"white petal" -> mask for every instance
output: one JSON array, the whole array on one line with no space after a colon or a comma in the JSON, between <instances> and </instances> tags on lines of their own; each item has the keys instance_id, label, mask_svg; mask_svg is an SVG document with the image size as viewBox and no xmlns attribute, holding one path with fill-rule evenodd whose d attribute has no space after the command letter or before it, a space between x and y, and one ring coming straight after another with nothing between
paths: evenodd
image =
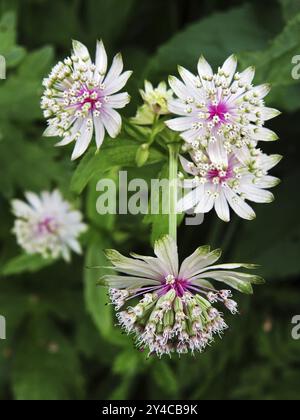
<instances>
[{"instance_id":1,"label":"white petal","mask_svg":"<svg viewBox=\"0 0 300 420\"><path fill-rule=\"evenodd\" d=\"M86 120L81 129L81 133L79 138L76 141L76 142L72 155L71 160L75 160L84 154L88 147L92 139L93 133L93 128L89 129L87 129L87 120Z\"/></svg>"},{"instance_id":2,"label":"white petal","mask_svg":"<svg viewBox=\"0 0 300 420\"><path fill-rule=\"evenodd\" d=\"M105 131L104 126L101 120L101 117L95 117L94 115L93 119L95 128L95 138L97 149L99 150L104 140L105 135Z\"/></svg>"},{"instance_id":3,"label":"white petal","mask_svg":"<svg viewBox=\"0 0 300 420\"><path fill-rule=\"evenodd\" d=\"M166 269L166 275L172 274L174 277L178 277L179 263L178 252L177 245L174 239L169 236L166 236L156 242L154 248L155 255L157 256L164 265Z\"/></svg>"},{"instance_id":4,"label":"white petal","mask_svg":"<svg viewBox=\"0 0 300 420\"><path fill-rule=\"evenodd\" d=\"M271 89L271 85L269 84L262 84L264 85L257 86L253 88L250 92L253 94L254 93L260 99L262 99L266 97L269 93Z\"/></svg>"},{"instance_id":5,"label":"white petal","mask_svg":"<svg viewBox=\"0 0 300 420\"><path fill-rule=\"evenodd\" d=\"M119 113L113 109L106 107L105 110L103 109L102 117L102 121L106 130L111 138L116 138L120 132L121 130L122 125L122 121L121 117Z\"/></svg>"},{"instance_id":6,"label":"white petal","mask_svg":"<svg viewBox=\"0 0 300 420\"><path fill-rule=\"evenodd\" d=\"M187 116L186 108L187 108L186 104L182 102L179 100L171 100L169 101L168 102L168 108L171 113L183 116Z\"/></svg>"},{"instance_id":7,"label":"white petal","mask_svg":"<svg viewBox=\"0 0 300 420\"><path fill-rule=\"evenodd\" d=\"M271 169L277 165L282 159L283 157L280 155L274 155L276 154L268 156L269 155L264 155L260 157L259 165L263 170L267 171Z\"/></svg>"},{"instance_id":8,"label":"white petal","mask_svg":"<svg viewBox=\"0 0 300 420\"><path fill-rule=\"evenodd\" d=\"M56 127L52 125L49 125L43 133L43 136L46 137L55 137L59 135L60 130Z\"/></svg>"},{"instance_id":9,"label":"white petal","mask_svg":"<svg viewBox=\"0 0 300 420\"><path fill-rule=\"evenodd\" d=\"M186 86L180 80L174 76L169 76L169 84L171 88L177 96L181 99L186 100L190 95L190 93Z\"/></svg>"},{"instance_id":10,"label":"white petal","mask_svg":"<svg viewBox=\"0 0 300 420\"><path fill-rule=\"evenodd\" d=\"M124 72L121 76L117 77L110 81L109 82L105 81L105 86L104 93L107 97L121 90L126 84L128 80L131 76L132 75L132 71L126 71L128 72Z\"/></svg>"},{"instance_id":11,"label":"white petal","mask_svg":"<svg viewBox=\"0 0 300 420\"><path fill-rule=\"evenodd\" d=\"M210 247L204 246L199 248L189 257L183 262L180 270L179 277L188 280L192 279L195 276L205 268L213 264L220 259L222 253L220 249L215 250L210 253Z\"/></svg>"},{"instance_id":12,"label":"white petal","mask_svg":"<svg viewBox=\"0 0 300 420\"><path fill-rule=\"evenodd\" d=\"M16 199L11 201L13 214L17 217L27 218L31 216L33 212L32 208L26 203L20 200Z\"/></svg>"},{"instance_id":13,"label":"white petal","mask_svg":"<svg viewBox=\"0 0 300 420\"><path fill-rule=\"evenodd\" d=\"M91 62L91 60L89 52L86 46L80 42L75 40L73 42L73 48L74 54L82 60L86 62Z\"/></svg>"},{"instance_id":14,"label":"white petal","mask_svg":"<svg viewBox=\"0 0 300 420\"><path fill-rule=\"evenodd\" d=\"M213 71L211 67L204 57L202 56L201 56L198 62L198 72L201 80L204 87L209 88L212 84L213 83L205 80L203 80L207 77L212 78L213 76Z\"/></svg>"},{"instance_id":15,"label":"white petal","mask_svg":"<svg viewBox=\"0 0 300 420\"><path fill-rule=\"evenodd\" d=\"M209 189L206 189L199 202L195 209L195 213L207 213L212 210L213 206L214 208L215 199L214 195L212 193L216 192Z\"/></svg>"},{"instance_id":16,"label":"white petal","mask_svg":"<svg viewBox=\"0 0 300 420\"><path fill-rule=\"evenodd\" d=\"M123 61L121 53L118 53L114 58L112 64L112 65L104 81L104 84L107 86L120 76L123 70Z\"/></svg>"},{"instance_id":17,"label":"white petal","mask_svg":"<svg viewBox=\"0 0 300 420\"><path fill-rule=\"evenodd\" d=\"M230 84L232 80L236 71L237 65L237 58L235 55L231 55L225 62L222 67L222 69L229 77L225 79L229 82Z\"/></svg>"},{"instance_id":18,"label":"white petal","mask_svg":"<svg viewBox=\"0 0 300 420\"><path fill-rule=\"evenodd\" d=\"M251 207L243 200L228 187L224 187L224 192L227 199L230 205L237 215L244 219L248 220L252 220L256 217L255 213Z\"/></svg>"},{"instance_id":19,"label":"white petal","mask_svg":"<svg viewBox=\"0 0 300 420\"><path fill-rule=\"evenodd\" d=\"M102 40L101 41L97 41L96 54L96 59L95 61L97 78L99 74L99 78L98 81L102 81L107 70L107 56L105 48L103 43Z\"/></svg>"},{"instance_id":20,"label":"white petal","mask_svg":"<svg viewBox=\"0 0 300 420\"><path fill-rule=\"evenodd\" d=\"M261 119L265 121L267 121L276 117L282 114L281 113L281 112L275 109L266 107L262 107L264 108L259 109L259 111L261 115Z\"/></svg>"},{"instance_id":21,"label":"white petal","mask_svg":"<svg viewBox=\"0 0 300 420\"><path fill-rule=\"evenodd\" d=\"M195 206L200 200L204 193L204 186L199 186L201 187L196 188L185 195L182 199L178 201L177 207L177 211L180 212L185 212L195 207Z\"/></svg>"},{"instance_id":22,"label":"white petal","mask_svg":"<svg viewBox=\"0 0 300 420\"><path fill-rule=\"evenodd\" d=\"M228 203L224 194L222 190L221 189L219 197L216 199L215 204L215 209L217 214L219 218L225 222L229 222L230 220L230 212L229 208Z\"/></svg>"},{"instance_id":23,"label":"white petal","mask_svg":"<svg viewBox=\"0 0 300 420\"><path fill-rule=\"evenodd\" d=\"M260 188L266 188L264 189L272 188L280 184L281 180L278 178L271 176L265 176L254 182L254 186L255 185Z\"/></svg>"},{"instance_id":24,"label":"white petal","mask_svg":"<svg viewBox=\"0 0 300 420\"><path fill-rule=\"evenodd\" d=\"M196 176L198 173L198 171L194 164L186 159L182 156L180 154L180 161L182 166L186 173Z\"/></svg>"},{"instance_id":25,"label":"white petal","mask_svg":"<svg viewBox=\"0 0 300 420\"><path fill-rule=\"evenodd\" d=\"M225 148L224 147L222 138L218 138L217 141L212 142L210 141L208 145L208 152L211 162L216 165L222 165L227 166L228 164L228 155Z\"/></svg>"},{"instance_id":26,"label":"white petal","mask_svg":"<svg viewBox=\"0 0 300 420\"><path fill-rule=\"evenodd\" d=\"M36 210L40 210L42 206L42 203L38 195L34 193L30 192L26 192L25 195L26 198L31 206Z\"/></svg>"},{"instance_id":27,"label":"white petal","mask_svg":"<svg viewBox=\"0 0 300 420\"><path fill-rule=\"evenodd\" d=\"M271 130L267 128L261 127L257 127L252 130L254 131L251 130L250 136L251 136L253 140L260 141L274 141L278 140L278 137L276 133Z\"/></svg>"},{"instance_id":28,"label":"white petal","mask_svg":"<svg viewBox=\"0 0 300 420\"><path fill-rule=\"evenodd\" d=\"M76 136L81 130L83 126L85 120L82 118L81 118L77 120L73 126L70 131L70 135L68 136L66 136L59 142L54 145L58 147L67 145L74 141L74 140Z\"/></svg>"},{"instance_id":29,"label":"white petal","mask_svg":"<svg viewBox=\"0 0 300 420\"><path fill-rule=\"evenodd\" d=\"M174 119L166 121L165 123L171 130L178 131L183 131L188 130L192 128L192 124L195 122L195 118L193 117L179 117Z\"/></svg>"},{"instance_id":30,"label":"white petal","mask_svg":"<svg viewBox=\"0 0 300 420\"><path fill-rule=\"evenodd\" d=\"M115 109L120 109L125 107L130 101L130 95L126 92L124 93L122 93L110 96L109 99L109 103L108 101L109 106L110 106Z\"/></svg>"},{"instance_id":31,"label":"white petal","mask_svg":"<svg viewBox=\"0 0 300 420\"><path fill-rule=\"evenodd\" d=\"M112 275L108 275L103 277L103 284L112 288L118 288L137 289L145 286L149 286L151 285L156 286L158 285L157 281L143 278L133 277L124 276Z\"/></svg>"},{"instance_id":32,"label":"white petal","mask_svg":"<svg viewBox=\"0 0 300 420\"><path fill-rule=\"evenodd\" d=\"M247 185L248 186L243 186L241 189L242 193L245 195L246 199L247 199L256 203L270 203L274 201L274 195L270 192L263 189L257 188L256 187Z\"/></svg>"}]
</instances>

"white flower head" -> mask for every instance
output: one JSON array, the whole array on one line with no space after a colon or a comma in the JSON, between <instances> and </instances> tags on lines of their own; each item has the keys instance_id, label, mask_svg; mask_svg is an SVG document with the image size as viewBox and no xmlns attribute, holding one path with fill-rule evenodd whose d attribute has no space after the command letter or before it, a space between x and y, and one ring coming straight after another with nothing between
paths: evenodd
<instances>
[{"instance_id":1,"label":"white flower head","mask_svg":"<svg viewBox=\"0 0 300 420\"><path fill-rule=\"evenodd\" d=\"M117 311L124 307L117 315L120 325L129 333L135 333L139 348L148 348L150 352L161 356L165 354L203 351L207 345L211 343L215 334L221 334L227 327L222 314L211 303L220 303L234 314L238 312L236 303L231 299L232 293L228 290L218 290L211 284L210 280L223 283L237 290L249 294L253 292L252 284L263 284L263 279L257 276L235 271L239 268L256 268L252 265L242 264L234 264L214 265L219 259L222 251L216 250L211 252L209 247L205 246L199 248L179 266L178 250L175 242L170 236L166 236L156 242L154 250L156 257L148 257L132 254L132 258L127 258L114 250L108 250L106 253L113 266L112 268L122 274L104 276L100 283L110 287L110 297Z\"/></svg>"},{"instance_id":2,"label":"white flower head","mask_svg":"<svg viewBox=\"0 0 300 420\"><path fill-rule=\"evenodd\" d=\"M168 103L173 97L173 90L168 90L166 82L161 82L155 89L149 81L145 81L145 86L144 90L140 90L140 93L145 104L138 109L136 117L132 118L131 120L134 124L143 125L148 125L153 124L156 116L166 115L170 114L168 107Z\"/></svg>"},{"instance_id":3,"label":"white flower head","mask_svg":"<svg viewBox=\"0 0 300 420\"><path fill-rule=\"evenodd\" d=\"M56 145L63 146L75 141L75 145L71 160L79 158L87 149L92 139L94 132L97 149L101 148L105 135L106 130L111 138L116 138L121 129L122 123L121 116L115 109L124 108L130 101L129 93L118 93L126 84L132 72L128 71L123 73L123 62L121 54L117 54L114 58L111 68L107 72L108 62L107 55L102 41L97 41L95 65L91 60L90 55L86 47L78 41L73 41L73 52L72 56L57 64L43 83L45 90L41 102L41 106L48 121L48 127L44 133L45 136L58 136L64 139Z\"/></svg>"},{"instance_id":4,"label":"white flower head","mask_svg":"<svg viewBox=\"0 0 300 420\"><path fill-rule=\"evenodd\" d=\"M270 141L279 139L273 131L263 127L265 122L279 115L279 111L265 107L264 99L270 91L270 85L266 84L254 87L252 83L256 70L251 66L241 73L236 73L237 63L236 56L232 55L225 62L215 75L212 69L204 57L200 58L198 64L198 75L196 76L183 67L179 67L179 72L183 82L175 77L170 77L169 82L171 87L179 99L169 101L169 110L180 117L167 122L168 127L173 130L181 132L182 137L187 143L192 143L201 139L208 139L212 137L222 144L226 142L233 145L242 140L248 143L262 141Z\"/></svg>"},{"instance_id":5,"label":"white flower head","mask_svg":"<svg viewBox=\"0 0 300 420\"><path fill-rule=\"evenodd\" d=\"M257 203L271 203L274 199L273 194L266 189L279 185L280 179L269 175L268 171L274 167L282 158L280 155L273 155L269 156L256 149L250 149L246 147L241 148L230 154L224 153L222 147L218 149L211 149L210 153L206 151L198 151L190 153L193 159L191 162L181 156L181 163L186 173L194 177L183 181L183 185L191 190L178 203L178 211L186 211L192 209L197 213L204 214L209 212L214 208L219 218L226 222L230 222L230 207L240 217L247 220L251 220L255 218L255 212L246 201L247 200Z\"/></svg>"},{"instance_id":6,"label":"white flower head","mask_svg":"<svg viewBox=\"0 0 300 420\"><path fill-rule=\"evenodd\" d=\"M82 214L78 211L73 210L68 202L64 200L60 192L56 190L52 192L42 192L40 196L29 191L25 195L27 202L16 199L12 201L12 209L16 219L13 231L16 235L18 244L29 254L40 254L45 258L63 258L67 261L70 261L71 251L81 254L81 247L78 241L79 235L87 230L87 226L82 221Z\"/></svg>"}]
</instances>

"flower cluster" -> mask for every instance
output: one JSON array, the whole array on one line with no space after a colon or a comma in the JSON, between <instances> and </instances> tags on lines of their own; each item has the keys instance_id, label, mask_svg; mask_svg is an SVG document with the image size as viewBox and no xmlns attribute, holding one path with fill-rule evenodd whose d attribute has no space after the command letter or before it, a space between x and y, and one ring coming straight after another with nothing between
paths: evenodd
<instances>
[{"instance_id":1,"label":"flower cluster","mask_svg":"<svg viewBox=\"0 0 300 420\"><path fill-rule=\"evenodd\" d=\"M169 82L178 99L169 100L169 110L180 117L165 122L170 129L180 132L185 144L185 150L190 153L191 162L184 161L183 167L187 173L194 176L193 182L187 182L187 188L196 188L178 203L180 211L195 208L196 213L206 213L214 208L220 218L226 221L230 220L229 205L241 218L250 219L255 218L255 213L245 200L263 203L267 203L273 200L273 195L265 190L276 185L278 180L268 175L268 170L277 164L281 157L277 155L267 157L257 146L259 141L271 141L279 139L275 133L264 126L265 121L269 120L279 115L279 111L265 106L264 99L270 90L270 86L266 84L254 87L252 83L256 71L251 67L240 73L236 73L237 61L236 56L232 56L227 59L222 67L214 75L212 68L202 56L198 64L198 76L194 75L184 68L179 67L179 72L183 81L171 76Z\"/></svg>"},{"instance_id":2,"label":"flower cluster","mask_svg":"<svg viewBox=\"0 0 300 420\"><path fill-rule=\"evenodd\" d=\"M43 82L45 89L41 104L45 116L48 120L49 125L44 134L46 136L58 136L64 138L57 145L62 146L75 142L72 160L79 158L87 150L95 131L95 137L97 149L101 148L105 135L106 130L111 138L116 138L120 131L122 123L120 114L116 110L124 107L131 101L128 93L117 93L125 86L132 72L128 71L123 73L123 63L121 53L115 56L110 70L107 72L108 61L106 52L102 41L97 41L96 59L94 64L86 47L78 41L73 41L73 54L55 66L48 77Z\"/></svg>"},{"instance_id":3,"label":"flower cluster","mask_svg":"<svg viewBox=\"0 0 300 420\"><path fill-rule=\"evenodd\" d=\"M44 192L39 196L31 192L25 194L27 202L16 199L12 201L12 209L16 219L13 231L16 235L18 244L29 254L40 254L45 258L57 258L62 257L69 262L71 251L81 254L81 248L78 239L79 235L86 231L87 227L82 221L82 214L78 211L72 210L70 204L63 199L59 191L55 190L54 192Z\"/></svg>"},{"instance_id":4,"label":"flower cluster","mask_svg":"<svg viewBox=\"0 0 300 420\"><path fill-rule=\"evenodd\" d=\"M132 254L132 258L128 258L113 250L109 250L105 253L112 264L112 270L116 270L122 274L107 275L99 282L110 287L110 297L118 312L117 317L121 326L129 333L135 334L138 346L142 348L148 348L150 353L160 356L173 353L202 352L213 340L215 334L221 335L227 328L222 313L212 305L221 304L234 314L238 312L237 303L231 299L231 292L227 290L218 290L211 284L210 280L223 283L244 293L252 293L252 284L261 284L264 280L257 276L234 270L240 268L256 268L252 265L242 264L232 264L214 265L219 259L221 255L221 250L210 251L209 247L205 246L199 248L179 266L179 260L176 242L168 235L155 243L155 257L149 257Z\"/></svg>"}]
</instances>

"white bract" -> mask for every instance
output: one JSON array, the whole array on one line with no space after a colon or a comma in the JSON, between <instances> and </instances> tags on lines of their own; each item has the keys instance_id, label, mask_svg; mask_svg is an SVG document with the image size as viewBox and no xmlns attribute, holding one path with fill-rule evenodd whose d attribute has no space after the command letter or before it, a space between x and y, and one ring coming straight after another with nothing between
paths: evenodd
<instances>
[{"instance_id":1,"label":"white bract","mask_svg":"<svg viewBox=\"0 0 300 420\"><path fill-rule=\"evenodd\" d=\"M204 214L209 212L214 208L219 218L226 222L230 221L230 206L239 217L249 220L255 219L255 212L246 201L247 200L257 203L271 203L274 199L273 194L266 190L279 184L280 180L269 175L268 171L276 165L282 158L280 155L273 155L269 156L264 154L258 149L251 149L244 147L230 154L224 153L215 154L200 150L191 152L192 162L182 157L181 162L186 173L192 175L193 178L183 180L184 187L191 190L178 203L178 211L186 211L194 208L194 213L199 213Z\"/></svg>"},{"instance_id":2,"label":"white bract","mask_svg":"<svg viewBox=\"0 0 300 420\"><path fill-rule=\"evenodd\" d=\"M125 107L130 101L129 93L118 93L126 84L132 72L128 71L123 73L123 63L121 54L117 54L114 58L111 68L107 72L108 62L107 55L102 41L97 42L95 65L92 61L86 47L78 41L73 41L73 52L72 56L57 64L43 83L45 90L41 102L41 106L48 121L48 127L44 133L45 136L58 136L64 138L57 145L62 146L75 142L72 160L76 159L85 153L92 139L94 132L97 149L101 148L106 130L111 138L116 138L121 130L122 122L120 114L115 110Z\"/></svg>"},{"instance_id":3,"label":"white bract","mask_svg":"<svg viewBox=\"0 0 300 420\"><path fill-rule=\"evenodd\" d=\"M60 192L56 190L53 192L42 192L40 196L29 191L25 195L27 201L23 201L16 199L12 201L12 206L13 212L16 218L13 231L16 235L18 244L29 254L40 254L45 258L57 258L61 257L68 261L70 261L71 251L81 254L81 247L78 238L80 234L86 231L87 227L82 221L82 214L78 211L73 210L68 202L64 200Z\"/></svg>"},{"instance_id":4,"label":"white bract","mask_svg":"<svg viewBox=\"0 0 300 420\"><path fill-rule=\"evenodd\" d=\"M156 242L154 250L156 257L149 257L132 254L132 258L128 258L113 250L109 250L105 253L112 264L112 269L122 274L106 275L100 283L110 287L110 297L117 311L124 307L117 315L120 325L129 333L135 333L138 346L148 348L150 352L161 356L175 352L179 354L204 350L206 346L212 342L215 334L221 334L227 327L222 314L211 304L216 303L222 304L234 314L238 312L236 302L231 299L231 292L227 290L218 290L211 284L210 280L223 283L243 293L253 293L252 284L260 284L264 282L260 277L234 270L241 268L252 269L256 266L245 264L229 264L215 265L221 255L221 250L210 251L209 247L205 246L199 248L179 266L179 260L176 242L169 235Z\"/></svg>"},{"instance_id":5,"label":"white bract","mask_svg":"<svg viewBox=\"0 0 300 420\"><path fill-rule=\"evenodd\" d=\"M251 85L256 71L252 66L241 73L236 73L237 61L236 56L232 56L227 59L222 67L214 74L212 68L202 56L198 61L198 72L196 76L184 68L179 66L179 72L183 81L171 76L169 80L170 86L179 99L169 100L169 111L180 116L167 122L168 128L180 132L182 137L185 141L194 145L203 145L209 149L219 142L230 154L233 146L241 146L255 144L259 141L270 141L278 139L277 135L272 131L264 127L264 123L280 114L277 110L266 107L264 103L264 99L270 91L270 85L266 84L255 87Z\"/></svg>"}]
</instances>

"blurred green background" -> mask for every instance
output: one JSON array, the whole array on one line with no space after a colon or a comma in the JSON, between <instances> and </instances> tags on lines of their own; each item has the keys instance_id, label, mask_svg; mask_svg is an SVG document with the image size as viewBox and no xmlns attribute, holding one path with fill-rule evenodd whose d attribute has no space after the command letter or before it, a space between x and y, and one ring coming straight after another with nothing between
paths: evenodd
<instances>
[{"instance_id":1,"label":"blurred green background","mask_svg":"<svg viewBox=\"0 0 300 420\"><path fill-rule=\"evenodd\" d=\"M300 140L300 81L292 78L292 58L300 53L300 0L245 1L241 0L166 0L162 1L120 0L1 0L0 13L0 52L7 60L7 79L0 82L0 314L7 318L7 340L0 340L0 399L296 399L300 399L300 342L291 339L292 317L300 313L299 285L300 269L300 170L299 166ZM179 234L182 257L187 255L199 245L207 243L224 249L224 259L244 261L261 264L260 274L266 277L267 284L255 290L254 297L238 298L242 313L236 318L227 316L231 329L203 355L158 360L136 350L130 337L121 334L115 323L111 307L104 305L107 301L106 291L94 285L100 273L83 267L103 264L102 248L116 247L125 253L132 251L150 253L150 226L137 217L100 217L95 210L96 194L94 177L81 195L69 186L77 164L70 163L70 148L54 149L54 141L41 138L45 125L39 107L42 80L58 59L69 55L72 38L85 42L93 52L97 38L102 38L111 55L122 50L126 68L135 72L128 86L133 102L126 110L128 116L133 115L140 101L137 88L142 86L144 78L157 82L177 72L177 63L195 71L198 57L203 54L215 65L219 65L232 53L238 53L241 68L253 64L257 67L256 83L271 82L274 88L267 100L269 106L278 107L284 114L267 126L279 133L280 141L262 146L266 152L283 154L285 158L273 173L284 181L275 191L276 203L257 206L257 221L244 222L235 217L229 225L219 222L213 213L203 225L195 228L182 226ZM84 239L85 253L84 258L74 257L70 265L59 262L48 266L37 258L23 258L11 233L13 218L10 211L10 198L22 196L24 190L39 191L59 186L65 196L80 205L91 229ZM157 176L163 166L161 162L130 172L146 179ZM152 237L162 221L152 220Z\"/></svg>"}]
</instances>

